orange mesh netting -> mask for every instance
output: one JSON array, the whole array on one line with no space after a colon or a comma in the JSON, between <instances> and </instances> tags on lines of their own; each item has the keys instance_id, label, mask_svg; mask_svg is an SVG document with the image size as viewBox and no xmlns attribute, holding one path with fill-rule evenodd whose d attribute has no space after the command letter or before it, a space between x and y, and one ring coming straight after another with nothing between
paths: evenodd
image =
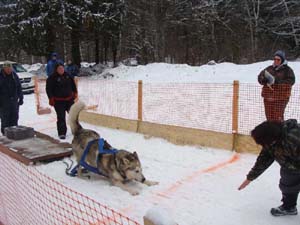
<instances>
[{"instance_id":1,"label":"orange mesh netting","mask_svg":"<svg viewBox=\"0 0 300 225\"><path fill-rule=\"evenodd\" d=\"M138 86L137 82L119 82L103 80L98 80L86 78L82 78L78 80L78 91L80 100L84 101L86 105L95 110L93 111L101 114L119 117L130 119L137 119L137 96Z\"/></svg>"},{"instance_id":2,"label":"orange mesh netting","mask_svg":"<svg viewBox=\"0 0 300 225\"><path fill-rule=\"evenodd\" d=\"M300 115L298 112L300 88L298 84L294 85L288 102L277 101L266 103L266 113L265 113L264 98L261 96L262 92L262 86L258 84L239 83L234 87L234 83L143 83L141 93L142 98L138 106L138 82L99 80L88 78L80 78L78 82L79 98L84 101L89 108L100 114L136 120L141 119L148 122L221 132L228 133L232 133L234 129L241 134L249 134L252 129L258 124L265 120L267 114L270 120L276 120L281 118L283 105L287 103L284 114L284 119L294 118L300 120ZM279 99L285 99L289 92L289 88L284 85L273 86L271 88L267 87L265 91L268 98ZM43 81L39 81L38 98L41 106L48 107L48 102L45 92ZM138 117L138 108L142 110L141 118ZM233 125L236 124L237 128Z\"/></svg>"},{"instance_id":3,"label":"orange mesh netting","mask_svg":"<svg viewBox=\"0 0 300 225\"><path fill-rule=\"evenodd\" d=\"M118 82L103 80L97 80L90 78L77 78L77 83L79 98L84 101L88 108L99 114L107 115L125 118L130 119L136 119L137 111L137 92L138 88L137 82ZM38 81L38 85L36 89L37 105L38 103L40 108L44 108L49 107L48 100L45 88L46 86L46 80L42 79Z\"/></svg>"},{"instance_id":4,"label":"orange mesh netting","mask_svg":"<svg viewBox=\"0 0 300 225\"><path fill-rule=\"evenodd\" d=\"M231 132L232 96L232 84L190 83L186 83L182 84L178 83L147 83L143 85L143 120L145 121L169 125L173 125L185 127L209 130L224 132Z\"/></svg>"},{"instance_id":5,"label":"orange mesh netting","mask_svg":"<svg viewBox=\"0 0 300 225\"><path fill-rule=\"evenodd\" d=\"M257 125L263 121L267 120L277 121L291 119L291 118L296 119L300 122L300 118L299 107L300 103L299 99L300 95L300 88L298 84L294 85L292 89L290 98L285 84L269 87L268 88L268 93L262 97L262 86L255 84L240 84L239 93L239 98L238 123L239 121L238 129L239 133L243 134L247 134Z\"/></svg>"},{"instance_id":6,"label":"orange mesh netting","mask_svg":"<svg viewBox=\"0 0 300 225\"><path fill-rule=\"evenodd\" d=\"M48 224L51 225L55 224L98 225L102 224L109 225L138 225L138 223L103 205L63 185L41 173L33 167L24 165L0 152L0 223L12 225L35 224L44 225Z\"/></svg>"}]
</instances>

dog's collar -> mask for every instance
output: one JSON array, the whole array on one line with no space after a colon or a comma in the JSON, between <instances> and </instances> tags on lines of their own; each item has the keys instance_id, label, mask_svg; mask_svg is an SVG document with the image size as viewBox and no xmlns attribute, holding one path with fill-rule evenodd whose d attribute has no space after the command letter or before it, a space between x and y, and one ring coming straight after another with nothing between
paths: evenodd
<instances>
[{"instance_id":1,"label":"dog's collar","mask_svg":"<svg viewBox=\"0 0 300 225\"><path fill-rule=\"evenodd\" d=\"M116 169L121 176L124 180L127 180L127 177L125 173L120 170L119 169L119 165L116 159L116 154L112 155L114 156L115 166L116 164Z\"/></svg>"}]
</instances>

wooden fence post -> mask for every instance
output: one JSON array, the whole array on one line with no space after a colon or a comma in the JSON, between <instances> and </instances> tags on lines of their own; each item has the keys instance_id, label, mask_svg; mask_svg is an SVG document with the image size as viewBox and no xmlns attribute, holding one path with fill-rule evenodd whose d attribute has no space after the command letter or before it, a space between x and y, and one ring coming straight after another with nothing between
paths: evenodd
<instances>
[{"instance_id":1,"label":"wooden fence post","mask_svg":"<svg viewBox=\"0 0 300 225\"><path fill-rule=\"evenodd\" d=\"M40 107L40 102L39 93L38 80L37 76L34 76L33 79L34 79L34 83L35 87L34 86L34 91L36 102L36 107L37 113Z\"/></svg>"},{"instance_id":2,"label":"wooden fence post","mask_svg":"<svg viewBox=\"0 0 300 225\"><path fill-rule=\"evenodd\" d=\"M38 115L49 114L51 113L51 109L47 107L41 107L40 102L40 94L39 79L36 75L34 78L34 82L35 86L34 91L36 102L36 107L37 113Z\"/></svg>"},{"instance_id":3,"label":"wooden fence post","mask_svg":"<svg viewBox=\"0 0 300 225\"><path fill-rule=\"evenodd\" d=\"M143 85L142 80L139 80L138 83L138 116L137 114L138 118L137 123L136 132L139 132L140 122L141 122L143 118L142 117L143 107L142 109L143 98L142 100L143 94Z\"/></svg>"},{"instance_id":4,"label":"wooden fence post","mask_svg":"<svg viewBox=\"0 0 300 225\"><path fill-rule=\"evenodd\" d=\"M139 80L138 83L138 120L141 121L142 121L143 117L142 119L142 104L143 98L142 100L143 94L142 86L143 88L142 80Z\"/></svg>"},{"instance_id":5,"label":"wooden fence post","mask_svg":"<svg viewBox=\"0 0 300 225\"><path fill-rule=\"evenodd\" d=\"M238 131L238 122L239 98L239 81L235 80L234 79L233 86L233 95L232 112L232 133L233 137L232 142L232 150L235 150L236 146L237 137Z\"/></svg>"}]
</instances>

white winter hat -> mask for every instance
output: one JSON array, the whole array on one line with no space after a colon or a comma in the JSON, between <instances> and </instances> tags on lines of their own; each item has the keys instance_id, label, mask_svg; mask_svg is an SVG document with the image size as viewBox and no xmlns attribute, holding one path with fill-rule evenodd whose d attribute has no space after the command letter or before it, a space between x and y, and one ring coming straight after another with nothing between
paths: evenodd
<instances>
[{"instance_id":1,"label":"white winter hat","mask_svg":"<svg viewBox=\"0 0 300 225\"><path fill-rule=\"evenodd\" d=\"M3 64L3 68L8 67L12 68L12 63L9 61L4 61Z\"/></svg>"}]
</instances>

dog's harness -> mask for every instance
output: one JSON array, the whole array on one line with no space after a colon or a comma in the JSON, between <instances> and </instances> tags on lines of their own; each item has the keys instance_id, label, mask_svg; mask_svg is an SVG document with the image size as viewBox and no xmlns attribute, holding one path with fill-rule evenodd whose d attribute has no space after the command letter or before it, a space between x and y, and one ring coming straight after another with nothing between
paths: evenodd
<instances>
[{"instance_id":1,"label":"dog's harness","mask_svg":"<svg viewBox=\"0 0 300 225\"><path fill-rule=\"evenodd\" d=\"M92 172L103 176L108 176L99 170L97 167L94 167L88 164L85 160L88 153L92 144L93 144L96 142L98 142L98 149L97 164L103 154L113 154L115 160L115 154L119 151L116 149L104 149L104 139L102 138L98 138L100 139L96 139L89 142L84 151L79 163L73 168L69 174L71 176L76 176L79 166L80 166ZM123 177L122 173L121 176Z\"/></svg>"}]
</instances>

